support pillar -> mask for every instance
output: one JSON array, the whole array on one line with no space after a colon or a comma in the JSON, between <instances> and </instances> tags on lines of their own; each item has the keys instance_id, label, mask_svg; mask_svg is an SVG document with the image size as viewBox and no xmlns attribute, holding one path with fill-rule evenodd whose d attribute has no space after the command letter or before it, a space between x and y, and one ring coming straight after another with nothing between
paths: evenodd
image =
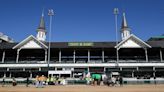
<instances>
[{"instance_id":1,"label":"support pillar","mask_svg":"<svg viewBox=\"0 0 164 92\"><path fill-rule=\"evenodd\" d=\"M61 63L61 49L59 52L59 63Z\"/></svg>"},{"instance_id":2,"label":"support pillar","mask_svg":"<svg viewBox=\"0 0 164 92\"><path fill-rule=\"evenodd\" d=\"M9 71L9 68L7 68L7 71Z\"/></svg>"},{"instance_id":3,"label":"support pillar","mask_svg":"<svg viewBox=\"0 0 164 92\"><path fill-rule=\"evenodd\" d=\"M11 78L11 73L10 71L9 78Z\"/></svg>"},{"instance_id":4,"label":"support pillar","mask_svg":"<svg viewBox=\"0 0 164 92\"><path fill-rule=\"evenodd\" d=\"M132 71L132 78L134 78L134 71Z\"/></svg>"},{"instance_id":5,"label":"support pillar","mask_svg":"<svg viewBox=\"0 0 164 92\"><path fill-rule=\"evenodd\" d=\"M2 62L3 63L4 63L5 57L5 51L3 51Z\"/></svg>"},{"instance_id":6,"label":"support pillar","mask_svg":"<svg viewBox=\"0 0 164 92\"><path fill-rule=\"evenodd\" d=\"M155 68L156 67L153 67L153 76L154 78L156 76L155 71L156 73Z\"/></svg>"},{"instance_id":7,"label":"support pillar","mask_svg":"<svg viewBox=\"0 0 164 92\"><path fill-rule=\"evenodd\" d=\"M106 68L104 66L104 75L106 72Z\"/></svg>"},{"instance_id":8,"label":"support pillar","mask_svg":"<svg viewBox=\"0 0 164 92\"><path fill-rule=\"evenodd\" d=\"M47 61L47 49L45 49L45 64Z\"/></svg>"},{"instance_id":9,"label":"support pillar","mask_svg":"<svg viewBox=\"0 0 164 92\"><path fill-rule=\"evenodd\" d=\"M120 67L120 71L122 71L122 67Z\"/></svg>"},{"instance_id":10,"label":"support pillar","mask_svg":"<svg viewBox=\"0 0 164 92\"><path fill-rule=\"evenodd\" d=\"M117 58L117 62L119 62L119 49L117 47L116 52Z\"/></svg>"},{"instance_id":11,"label":"support pillar","mask_svg":"<svg viewBox=\"0 0 164 92\"><path fill-rule=\"evenodd\" d=\"M6 78L6 72L4 72L4 76L2 77Z\"/></svg>"},{"instance_id":12,"label":"support pillar","mask_svg":"<svg viewBox=\"0 0 164 92\"><path fill-rule=\"evenodd\" d=\"M19 60L19 55L20 49L17 49L17 53L16 62L17 64Z\"/></svg>"},{"instance_id":13,"label":"support pillar","mask_svg":"<svg viewBox=\"0 0 164 92\"><path fill-rule=\"evenodd\" d=\"M139 67L137 67L136 70L139 71Z\"/></svg>"},{"instance_id":14,"label":"support pillar","mask_svg":"<svg viewBox=\"0 0 164 92\"><path fill-rule=\"evenodd\" d=\"M148 60L147 49L145 47L145 52L146 62L148 62Z\"/></svg>"},{"instance_id":15,"label":"support pillar","mask_svg":"<svg viewBox=\"0 0 164 92\"><path fill-rule=\"evenodd\" d=\"M104 50L102 50L102 62L104 62Z\"/></svg>"},{"instance_id":16,"label":"support pillar","mask_svg":"<svg viewBox=\"0 0 164 92\"><path fill-rule=\"evenodd\" d=\"M90 61L90 50L88 50L88 64Z\"/></svg>"},{"instance_id":17,"label":"support pillar","mask_svg":"<svg viewBox=\"0 0 164 92\"><path fill-rule=\"evenodd\" d=\"M73 54L73 62L76 63L76 51L74 49Z\"/></svg>"},{"instance_id":18,"label":"support pillar","mask_svg":"<svg viewBox=\"0 0 164 92\"><path fill-rule=\"evenodd\" d=\"M23 68L23 71L25 71L25 68Z\"/></svg>"},{"instance_id":19,"label":"support pillar","mask_svg":"<svg viewBox=\"0 0 164 92\"><path fill-rule=\"evenodd\" d=\"M74 75L74 71L72 77L75 78Z\"/></svg>"},{"instance_id":20,"label":"support pillar","mask_svg":"<svg viewBox=\"0 0 164 92\"><path fill-rule=\"evenodd\" d=\"M119 67L119 48L116 48L116 67Z\"/></svg>"},{"instance_id":21,"label":"support pillar","mask_svg":"<svg viewBox=\"0 0 164 92\"><path fill-rule=\"evenodd\" d=\"M88 74L90 71L88 66L88 68Z\"/></svg>"},{"instance_id":22,"label":"support pillar","mask_svg":"<svg viewBox=\"0 0 164 92\"><path fill-rule=\"evenodd\" d=\"M162 50L160 48L160 59L162 63L163 61Z\"/></svg>"},{"instance_id":23,"label":"support pillar","mask_svg":"<svg viewBox=\"0 0 164 92\"><path fill-rule=\"evenodd\" d=\"M61 74L59 74L59 78L61 78Z\"/></svg>"},{"instance_id":24,"label":"support pillar","mask_svg":"<svg viewBox=\"0 0 164 92\"><path fill-rule=\"evenodd\" d=\"M32 72L30 72L30 78L32 78Z\"/></svg>"},{"instance_id":25,"label":"support pillar","mask_svg":"<svg viewBox=\"0 0 164 92\"><path fill-rule=\"evenodd\" d=\"M39 68L39 71L41 71L41 68Z\"/></svg>"}]
</instances>

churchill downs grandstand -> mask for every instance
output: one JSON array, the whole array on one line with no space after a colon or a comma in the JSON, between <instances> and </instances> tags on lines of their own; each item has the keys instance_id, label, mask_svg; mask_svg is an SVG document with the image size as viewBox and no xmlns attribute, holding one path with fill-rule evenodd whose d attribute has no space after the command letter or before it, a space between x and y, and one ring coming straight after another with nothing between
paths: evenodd
<instances>
[{"instance_id":1,"label":"churchill downs grandstand","mask_svg":"<svg viewBox=\"0 0 164 92\"><path fill-rule=\"evenodd\" d=\"M63 77L67 79L83 80L86 76L99 75L103 78L104 75L111 76L119 75L123 77L124 83L146 83L146 82L150 83L155 80L158 83L164 83L164 35L153 37L146 41L142 40L130 32L134 32L128 27L126 19L124 12L123 14L121 30L121 39L118 43L114 42L50 42L50 55L49 52L49 42L46 42L46 31L45 27L44 16L41 16L39 27L37 29L37 33L36 37L32 35L29 36L20 42L14 42L5 35L1 34L0 39L0 77L2 81L2 78L10 79L14 77L18 80L22 80L27 78L34 79L38 75L44 75L48 77L49 75L54 76L58 76L59 78ZM47 58L50 56L50 59Z\"/></svg>"}]
</instances>

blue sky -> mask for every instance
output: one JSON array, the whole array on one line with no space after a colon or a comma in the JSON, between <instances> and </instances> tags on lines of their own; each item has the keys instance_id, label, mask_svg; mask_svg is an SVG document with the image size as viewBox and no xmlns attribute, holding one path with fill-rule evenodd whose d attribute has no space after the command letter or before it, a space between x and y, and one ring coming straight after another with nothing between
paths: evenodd
<instances>
[{"instance_id":1,"label":"blue sky","mask_svg":"<svg viewBox=\"0 0 164 92\"><path fill-rule=\"evenodd\" d=\"M122 17L122 12L125 11L129 27L133 30L131 32L140 38L146 40L152 36L156 36L164 34L164 0L0 0L0 32L1 32L13 38L16 42L21 41L30 35L37 35L36 30L39 24L40 19L43 7L45 8L45 16L46 28L49 32L49 18L47 14L47 10L51 8L56 12L55 16L53 16L52 27L52 41L58 42L75 41L115 41L115 22L113 12L113 8L119 8L118 23L118 29L120 30L121 23ZM48 39L48 34L47 37Z\"/></svg>"}]
</instances>

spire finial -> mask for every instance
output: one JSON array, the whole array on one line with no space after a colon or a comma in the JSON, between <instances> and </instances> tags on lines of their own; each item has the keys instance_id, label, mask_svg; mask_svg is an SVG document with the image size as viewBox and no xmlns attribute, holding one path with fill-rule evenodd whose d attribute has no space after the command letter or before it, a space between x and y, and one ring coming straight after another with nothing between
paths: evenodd
<instances>
[{"instance_id":1,"label":"spire finial","mask_svg":"<svg viewBox=\"0 0 164 92\"><path fill-rule=\"evenodd\" d=\"M125 13L124 11L123 13L123 17L122 24L122 28L127 28L128 27L126 18Z\"/></svg>"},{"instance_id":2,"label":"spire finial","mask_svg":"<svg viewBox=\"0 0 164 92\"><path fill-rule=\"evenodd\" d=\"M42 17L44 17L44 9L43 7L42 13Z\"/></svg>"}]
</instances>

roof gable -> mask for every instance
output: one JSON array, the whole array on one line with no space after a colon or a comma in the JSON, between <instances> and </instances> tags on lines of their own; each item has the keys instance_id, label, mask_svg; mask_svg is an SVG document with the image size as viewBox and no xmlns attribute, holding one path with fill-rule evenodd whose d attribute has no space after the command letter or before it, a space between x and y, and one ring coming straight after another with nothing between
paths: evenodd
<instances>
[{"instance_id":1,"label":"roof gable","mask_svg":"<svg viewBox=\"0 0 164 92\"><path fill-rule=\"evenodd\" d=\"M119 49L122 48L151 48L151 46L143 41L134 35L132 33L128 38L122 41L116 46L114 47Z\"/></svg>"},{"instance_id":2,"label":"roof gable","mask_svg":"<svg viewBox=\"0 0 164 92\"><path fill-rule=\"evenodd\" d=\"M35 38L35 37L31 35L19 43L15 46L14 45L13 49L18 49L16 48L23 49L43 49L41 48L47 49L48 47L43 43Z\"/></svg>"}]
</instances>

